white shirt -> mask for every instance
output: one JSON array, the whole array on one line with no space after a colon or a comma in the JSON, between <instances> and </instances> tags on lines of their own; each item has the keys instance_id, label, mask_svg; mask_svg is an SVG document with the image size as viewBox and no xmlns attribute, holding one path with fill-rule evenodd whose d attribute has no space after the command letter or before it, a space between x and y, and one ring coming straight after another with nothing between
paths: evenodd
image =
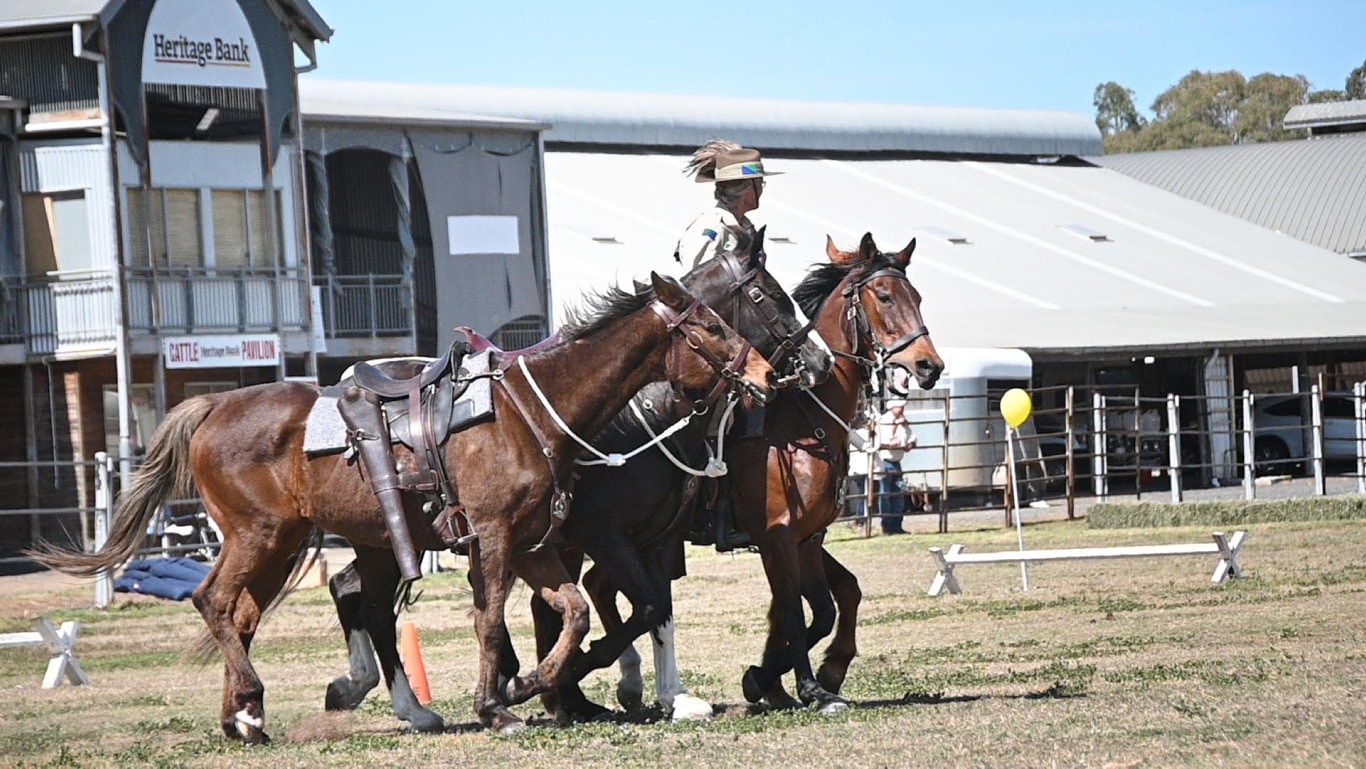
<instances>
[{"instance_id":1,"label":"white shirt","mask_svg":"<svg viewBox=\"0 0 1366 769\"><path fill-rule=\"evenodd\" d=\"M899 418L889 411L880 416L877 423L877 443L879 457L884 460L895 462L901 461L905 449L914 447L916 440L903 413Z\"/></svg>"},{"instance_id":2,"label":"white shirt","mask_svg":"<svg viewBox=\"0 0 1366 769\"><path fill-rule=\"evenodd\" d=\"M687 227L676 246L675 255L681 262L685 269L690 269L711 258L721 249L733 250L739 241L731 228L741 229L743 226L728 209L718 205L704 211Z\"/></svg>"}]
</instances>

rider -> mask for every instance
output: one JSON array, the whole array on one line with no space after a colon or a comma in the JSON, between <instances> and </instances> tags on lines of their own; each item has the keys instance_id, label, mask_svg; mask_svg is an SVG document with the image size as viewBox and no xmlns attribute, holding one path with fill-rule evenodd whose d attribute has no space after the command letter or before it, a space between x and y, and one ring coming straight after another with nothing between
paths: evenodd
<instances>
[{"instance_id":1,"label":"rider","mask_svg":"<svg viewBox=\"0 0 1366 769\"><path fill-rule=\"evenodd\" d=\"M746 215L759 207L766 177L782 173L765 170L760 152L726 140L713 139L697 149L684 169L684 173L693 175L697 183L714 183L715 205L703 211L686 229L678 241L674 255L676 261L689 270L714 256L720 251L736 249L740 231L753 238L757 231ZM750 538L735 526L728 478L724 476L718 479L713 518L695 540L699 544L715 543L717 550L723 552L748 546Z\"/></svg>"}]
</instances>

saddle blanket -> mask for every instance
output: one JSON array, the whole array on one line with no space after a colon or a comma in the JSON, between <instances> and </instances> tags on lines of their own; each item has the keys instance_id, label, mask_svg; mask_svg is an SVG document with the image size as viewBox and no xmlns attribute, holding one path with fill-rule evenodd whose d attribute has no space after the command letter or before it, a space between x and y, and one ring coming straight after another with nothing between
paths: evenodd
<instances>
[{"instance_id":1,"label":"saddle blanket","mask_svg":"<svg viewBox=\"0 0 1366 769\"><path fill-rule=\"evenodd\" d=\"M492 414L492 380L489 376L491 351L486 350L465 357L460 363L458 380L468 384L454 400L449 433L453 433ZM348 448L347 430L338 408L340 386L323 388L307 419L303 450L309 456L341 452Z\"/></svg>"}]
</instances>

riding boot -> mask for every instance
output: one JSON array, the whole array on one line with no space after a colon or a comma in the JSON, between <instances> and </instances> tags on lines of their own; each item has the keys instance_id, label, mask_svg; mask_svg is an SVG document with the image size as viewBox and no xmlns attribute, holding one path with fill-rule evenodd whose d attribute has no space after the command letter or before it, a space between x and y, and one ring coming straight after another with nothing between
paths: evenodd
<instances>
[{"instance_id":1,"label":"riding boot","mask_svg":"<svg viewBox=\"0 0 1366 769\"><path fill-rule=\"evenodd\" d=\"M403 587L421 578L422 574L417 555L407 523L387 426L378 399L374 394L359 387L349 387L339 401L338 408L350 434L351 441L361 458L382 511L392 550L399 566Z\"/></svg>"},{"instance_id":2,"label":"riding boot","mask_svg":"<svg viewBox=\"0 0 1366 769\"><path fill-rule=\"evenodd\" d=\"M737 549L747 548L751 543L750 537L744 532L738 529L735 523L733 506L730 494L730 484L728 478L721 478L720 483L720 489L714 511L715 547L718 552L726 552Z\"/></svg>"}]
</instances>

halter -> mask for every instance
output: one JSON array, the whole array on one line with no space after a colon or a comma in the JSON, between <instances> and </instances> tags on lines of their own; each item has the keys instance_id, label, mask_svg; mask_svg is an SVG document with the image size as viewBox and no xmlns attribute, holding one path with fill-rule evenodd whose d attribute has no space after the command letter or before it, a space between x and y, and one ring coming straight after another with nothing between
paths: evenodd
<instances>
[{"instance_id":1,"label":"halter","mask_svg":"<svg viewBox=\"0 0 1366 769\"><path fill-rule=\"evenodd\" d=\"M815 320L810 320L799 329L786 335L779 326L780 315L778 309L759 285L750 285L765 271L761 268L744 270L733 252L723 251L716 258L724 267L731 277L731 282L727 289L729 293L738 294L746 298L755 309L764 326L772 336L780 341L772 355L767 356L775 370L791 359L796 368L802 364L796 356L797 351L806 340L815 324ZM740 328L740 304L736 302L733 310L731 327ZM791 378L785 377L780 381L780 386L797 378L795 371Z\"/></svg>"},{"instance_id":2,"label":"halter","mask_svg":"<svg viewBox=\"0 0 1366 769\"><path fill-rule=\"evenodd\" d=\"M842 292L847 302L843 315L842 330L847 340L851 342L855 352L849 353L832 350L834 354L848 358L875 372L880 372L886 368L887 359L908 347L916 340L929 335L928 327L923 325L898 339L889 346L882 346L874 333L860 299L863 287L878 277L895 277L910 283L903 271L884 267L846 285ZM860 344L865 338L876 356L870 359L857 355Z\"/></svg>"},{"instance_id":3,"label":"halter","mask_svg":"<svg viewBox=\"0 0 1366 769\"><path fill-rule=\"evenodd\" d=\"M718 382L699 404L688 396L680 386L674 385L675 393L681 401L689 406L694 413L702 413L727 390L734 386L743 386L743 364L753 346L742 337L740 347L734 359L728 363L723 362L703 347L701 338L694 332L683 334L680 327L701 307L701 301L696 299L680 314L657 299L650 302L649 307L665 321L668 332L679 335L684 342L718 374ZM683 354L681 346L675 342L671 345L666 368L667 378L672 382L676 382L681 371Z\"/></svg>"}]
</instances>

